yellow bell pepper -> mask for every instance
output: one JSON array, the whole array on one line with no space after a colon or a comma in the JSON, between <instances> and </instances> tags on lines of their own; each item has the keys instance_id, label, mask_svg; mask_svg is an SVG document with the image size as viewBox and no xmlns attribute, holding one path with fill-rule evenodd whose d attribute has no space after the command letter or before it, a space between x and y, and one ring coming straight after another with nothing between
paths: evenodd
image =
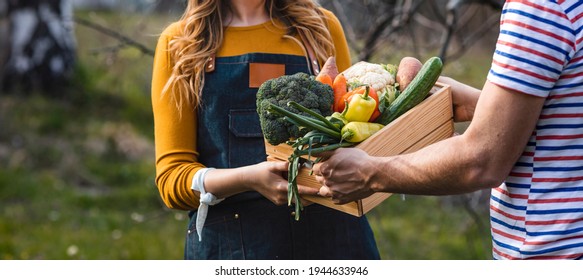
<instances>
[{"instance_id":1,"label":"yellow bell pepper","mask_svg":"<svg viewBox=\"0 0 583 280\"><path fill-rule=\"evenodd\" d=\"M369 96L370 86L366 85L365 94L355 94L351 99L348 105L347 111L345 115L346 120L351 121L368 122L376 108L376 102L373 98Z\"/></svg>"}]
</instances>

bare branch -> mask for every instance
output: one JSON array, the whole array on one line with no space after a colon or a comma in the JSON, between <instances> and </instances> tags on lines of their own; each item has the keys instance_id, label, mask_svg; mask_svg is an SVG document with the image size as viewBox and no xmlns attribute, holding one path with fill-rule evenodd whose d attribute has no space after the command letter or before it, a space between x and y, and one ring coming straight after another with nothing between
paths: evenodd
<instances>
[{"instance_id":1,"label":"bare branch","mask_svg":"<svg viewBox=\"0 0 583 280\"><path fill-rule=\"evenodd\" d=\"M391 8L392 13L387 12L385 17L375 27L368 36L364 47L359 59L364 61L369 60L372 55L380 46L378 43L381 37L388 38L393 34L407 26L420 7L426 0L421 0L413 4L408 1L400 5L401 9L395 8ZM386 33L384 36L380 35Z\"/></svg>"},{"instance_id":2,"label":"bare branch","mask_svg":"<svg viewBox=\"0 0 583 280\"><path fill-rule=\"evenodd\" d=\"M456 6L447 10L446 23L446 31L443 37L440 51L439 56L442 60L443 64L447 63L446 62L446 53L457 25L458 14L457 13L458 10Z\"/></svg>"},{"instance_id":3,"label":"bare branch","mask_svg":"<svg viewBox=\"0 0 583 280\"><path fill-rule=\"evenodd\" d=\"M482 39L485 34L492 31L491 30L492 27L496 27L499 23L499 15L496 14L489 17L487 21L483 25L482 24L478 30L474 31L474 33L462 40L459 49L454 52L455 53L448 55L447 59L455 60L460 58L465 52L468 49L477 42Z\"/></svg>"},{"instance_id":4,"label":"bare branch","mask_svg":"<svg viewBox=\"0 0 583 280\"><path fill-rule=\"evenodd\" d=\"M336 14L339 18L341 22L345 23L343 26L344 29L349 42L357 42L355 32L351 24L349 24L350 22L349 18L348 18L344 9L344 6L337 1L332 1L332 3L334 7L338 12Z\"/></svg>"},{"instance_id":5,"label":"bare branch","mask_svg":"<svg viewBox=\"0 0 583 280\"><path fill-rule=\"evenodd\" d=\"M120 41L124 44L134 47L141 51L142 53L153 57L155 53L153 50L134 40L124 35L113 30L95 23L85 19L77 17L75 17L74 20L77 23L95 30L114 38Z\"/></svg>"}]
</instances>

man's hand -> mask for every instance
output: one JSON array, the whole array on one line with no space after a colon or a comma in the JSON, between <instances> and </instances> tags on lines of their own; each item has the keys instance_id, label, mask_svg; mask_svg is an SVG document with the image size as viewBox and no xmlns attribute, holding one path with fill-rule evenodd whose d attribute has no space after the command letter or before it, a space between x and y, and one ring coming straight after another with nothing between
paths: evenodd
<instances>
[{"instance_id":1,"label":"man's hand","mask_svg":"<svg viewBox=\"0 0 583 280\"><path fill-rule=\"evenodd\" d=\"M369 156L366 152L356 148L341 148L334 151L321 154L322 160L313 166L313 171L317 181L323 186L318 193L322 196L331 197L334 203L339 204L343 204L365 198L375 193L371 188L372 184L372 179L375 174L376 169L374 166L373 158Z\"/></svg>"}]
</instances>

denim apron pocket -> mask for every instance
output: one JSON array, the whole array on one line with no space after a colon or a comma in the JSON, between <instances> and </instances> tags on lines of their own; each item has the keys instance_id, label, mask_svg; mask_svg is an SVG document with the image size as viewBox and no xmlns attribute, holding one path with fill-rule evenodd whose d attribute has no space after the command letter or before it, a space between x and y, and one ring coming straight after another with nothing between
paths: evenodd
<instances>
[{"instance_id":1,"label":"denim apron pocket","mask_svg":"<svg viewBox=\"0 0 583 280\"><path fill-rule=\"evenodd\" d=\"M265 151L263 134L260 126L260 122L255 109L231 109L229 113L229 130L231 133L229 136L229 154L228 158L230 166L244 166L257 163L256 158L261 157L265 157Z\"/></svg>"}]
</instances>

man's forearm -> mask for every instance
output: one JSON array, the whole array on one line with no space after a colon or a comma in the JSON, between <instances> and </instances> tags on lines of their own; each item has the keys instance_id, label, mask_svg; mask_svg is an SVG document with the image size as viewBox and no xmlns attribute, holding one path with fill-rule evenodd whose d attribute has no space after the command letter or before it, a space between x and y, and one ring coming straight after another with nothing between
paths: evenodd
<instances>
[{"instance_id":1,"label":"man's forearm","mask_svg":"<svg viewBox=\"0 0 583 280\"><path fill-rule=\"evenodd\" d=\"M488 164L479 158L487 151L468 145L464 136L457 136L429 146L418 152L384 158L375 158L377 171L372 181L372 187L375 192L382 192L427 195L442 195L459 194L496 186L502 181L500 177L492 176L493 172L488 172Z\"/></svg>"}]
</instances>

